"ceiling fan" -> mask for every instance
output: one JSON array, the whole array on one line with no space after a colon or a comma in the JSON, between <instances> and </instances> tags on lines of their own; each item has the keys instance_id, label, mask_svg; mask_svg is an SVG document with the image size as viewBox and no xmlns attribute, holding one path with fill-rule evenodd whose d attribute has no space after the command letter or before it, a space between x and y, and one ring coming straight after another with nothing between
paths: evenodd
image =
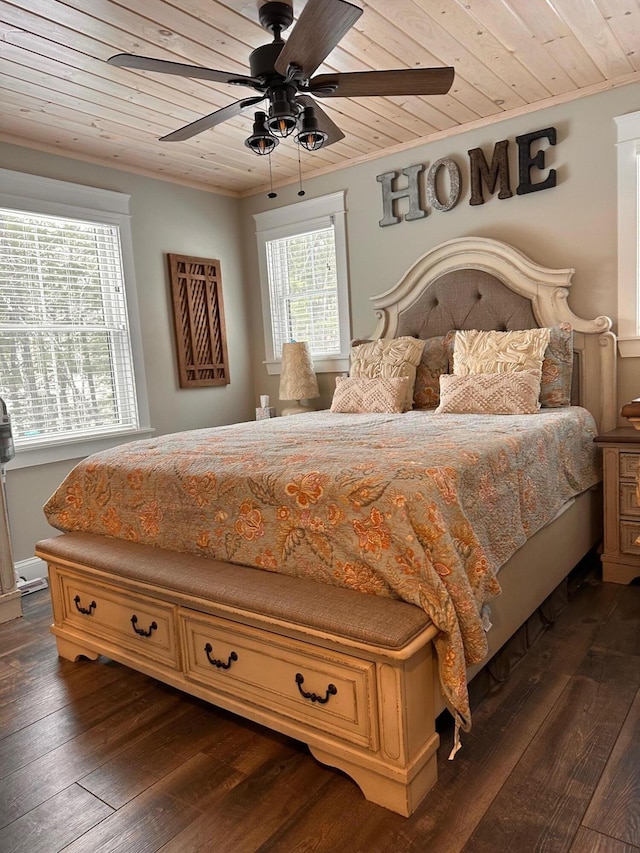
<instances>
[{"instance_id":1,"label":"ceiling fan","mask_svg":"<svg viewBox=\"0 0 640 853\"><path fill-rule=\"evenodd\" d=\"M446 94L452 86L454 68L442 67L312 75L361 15L363 10L346 0L308 0L286 42L281 35L293 22L292 0L258 0L260 24L273 35L273 41L254 49L249 56L250 76L124 53L110 57L107 62L119 67L164 73L248 87L260 94L238 100L163 137L160 141L183 141L238 115L265 100L269 101L266 111L255 111L252 133L244 143L258 155L270 154L280 140L297 130L296 142L311 152L344 138L342 131L316 103L315 98Z\"/></svg>"}]
</instances>

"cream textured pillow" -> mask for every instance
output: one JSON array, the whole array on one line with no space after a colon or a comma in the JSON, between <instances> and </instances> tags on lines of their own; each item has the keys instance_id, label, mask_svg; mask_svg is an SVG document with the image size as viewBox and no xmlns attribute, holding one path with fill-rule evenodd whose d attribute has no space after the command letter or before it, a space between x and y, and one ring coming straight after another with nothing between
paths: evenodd
<instances>
[{"instance_id":1,"label":"cream textured pillow","mask_svg":"<svg viewBox=\"0 0 640 853\"><path fill-rule=\"evenodd\" d=\"M526 370L537 370L540 377L545 352L550 340L550 328L537 328L505 332L468 330L456 332L453 359L453 373L461 376L471 374L511 372Z\"/></svg>"},{"instance_id":2,"label":"cream textured pillow","mask_svg":"<svg viewBox=\"0 0 640 853\"><path fill-rule=\"evenodd\" d=\"M379 378L370 379L365 377L336 377L336 386L330 409L332 412L349 413L400 413L404 410L408 381L407 377Z\"/></svg>"},{"instance_id":3,"label":"cream textured pillow","mask_svg":"<svg viewBox=\"0 0 640 853\"><path fill-rule=\"evenodd\" d=\"M540 378L536 371L519 371L514 372L471 374L463 376L448 374L440 375L440 405L435 409L436 413L491 414L533 414L539 411Z\"/></svg>"},{"instance_id":4,"label":"cream textured pillow","mask_svg":"<svg viewBox=\"0 0 640 853\"><path fill-rule=\"evenodd\" d=\"M407 336L396 338L382 338L352 347L350 377L381 378L407 377L407 383L404 409L408 410L412 408L416 369L420 361L425 342L421 340Z\"/></svg>"}]
</instances>

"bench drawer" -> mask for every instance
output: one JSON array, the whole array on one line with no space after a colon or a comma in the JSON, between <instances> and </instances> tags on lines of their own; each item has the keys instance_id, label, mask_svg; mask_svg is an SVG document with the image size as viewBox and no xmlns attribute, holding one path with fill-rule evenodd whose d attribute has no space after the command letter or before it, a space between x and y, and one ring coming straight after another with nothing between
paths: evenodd
<instances>
[{"instance_id":1,"label":"bench drawer","mask_svg":"<svg viewBox=\"0 0 640 853\"><path fill-rule=\"evenodd\" d=\"M175 618L175 607L140 595L129 594L105 584L79 579L72 575L63 574L61 579L63 608L63 623L72 626L76 626L82 631L106 638L124 648L176 669L180 666L176 637Z\"/></svg>"},{"instance_id":2,"label":"bench drawer","mask_svg":"<svg viewBox=\"0 0 640 853\"><path fill-rule=\"evenodd\" d=\"M294 719L309 727L332 732L350 741L375 748L377 741L375 719L375 667L373 663L330 651L266 631L232 622L219 617L198 614L181 608L179 612L184 649L184 661L186 677L218 692L240 698L245 702L275 711L277 715Z\"/></svg>"}]
</instances>

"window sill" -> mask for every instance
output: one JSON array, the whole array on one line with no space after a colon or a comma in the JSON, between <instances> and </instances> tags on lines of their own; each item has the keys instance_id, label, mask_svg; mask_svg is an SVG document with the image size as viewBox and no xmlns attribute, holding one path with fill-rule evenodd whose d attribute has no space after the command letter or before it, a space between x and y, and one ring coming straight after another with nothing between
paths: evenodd
<instances>
[{"instance_id":1,"label":"window sill","mask_svg":"<svg viewBox=\"0 0 640 853\"><path fill-rule=\"evenodd\" d=\"M640 336L628 336L630 337L618 338L618 349L621 357L640 357Z\"/></svg>"},{"instance_id":2,"label":"window sill","mask_svg":"<svg viewBox=\"0 0 640 853\"><path fill-rule=\"evenodd\" d=\"M115 447L133 440L150 437L154 432L152 427L100 437L93 437L57 444L51 443L38 447L16 448L16 456L6 466L8 471L28 467L62 461L84 458L97 452Z\"/></svg>"},{"instance_id":3,"label":"window sill","mask_svg":"<svg viewBox=\"0 0 640 853\"><path fill-rule=\"evenodd\" d=\"M337 373L348 372L350 365L348 356L333 356L335 357L314 358L313 362L315 373ZM264 361L268 375L280 375L281 371L281 360L276 361Z\"/></svg>"}]
</instances>

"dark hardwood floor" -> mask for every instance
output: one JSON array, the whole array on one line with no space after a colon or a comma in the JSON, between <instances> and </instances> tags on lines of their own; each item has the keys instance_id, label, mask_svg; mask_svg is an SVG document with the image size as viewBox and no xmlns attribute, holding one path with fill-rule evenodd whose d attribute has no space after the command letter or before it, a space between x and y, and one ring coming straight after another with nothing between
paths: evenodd
<instances>
[{"instance_id":1,"label":"dark hardwood floor","mask_svg":"<svg viewBox=\"0 0 640 853\"><path fill-rule=\"evenodd\" d=\"M492 690L474 711L474 724L454 762L446 760L451 744L451 725L443 722L438 783L414 815L406 819L365 801L356 785L341 773L316 763L303 745L187 696L109 660L69 662L59 659L48 628L51 618L48 590L24 597L24 618L0 625L0 852L5 853L132 853L213 851L221 853L486 853L545 851L576 853L640 853L640 587L602 584L593 570L581 578L555 625L540 637L506 682Z\"/></svg>"}]
</instances>

